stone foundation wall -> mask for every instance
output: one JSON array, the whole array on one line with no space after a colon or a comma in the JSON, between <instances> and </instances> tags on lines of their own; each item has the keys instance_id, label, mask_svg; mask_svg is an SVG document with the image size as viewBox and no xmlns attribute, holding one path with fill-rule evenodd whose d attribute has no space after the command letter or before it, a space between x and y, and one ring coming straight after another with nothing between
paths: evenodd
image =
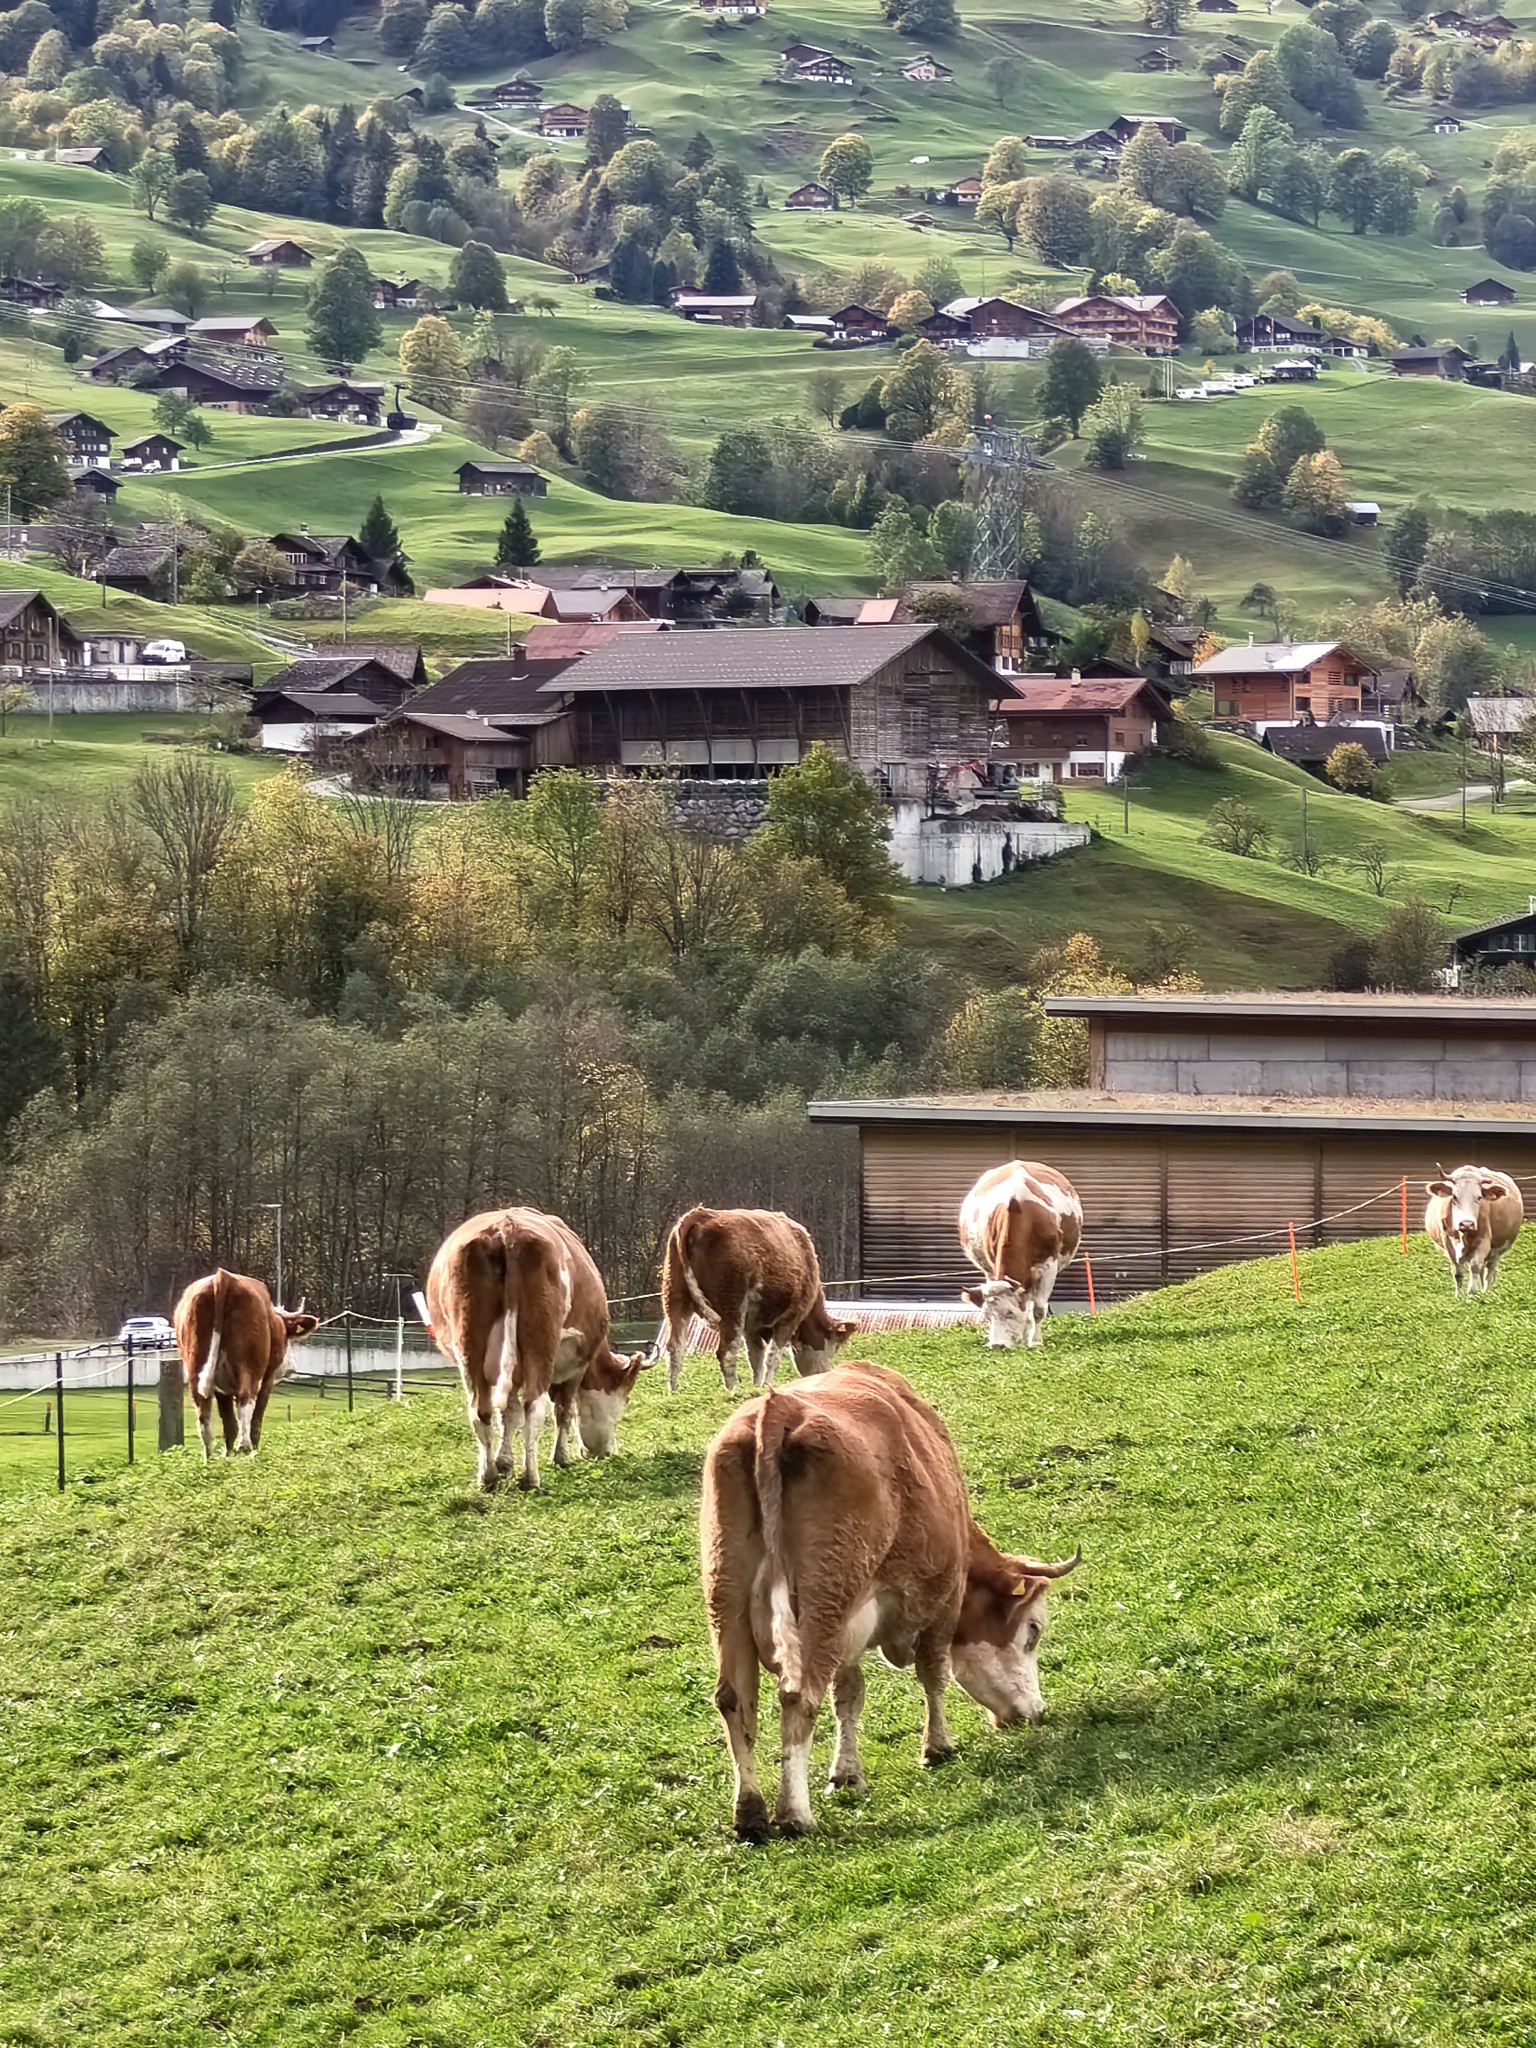
<instances>
[{"instance_id":1,"label":"stone foundation wall","mask_svg":"<svg viewBox=\"0 0 1536 2048\"><path fill-rule=\"evenodd\" d=\"M1404 1098L1429 1101L1536 1101L1536 1028L1528 1040L1374 1031L1356 1034L1316 1027L1282 1035L1274 1032L1137 1030L1110 1027L1104 1033L1102 1086L1111 1091L1219 1096L1272 1094L1300 1098Z\"/></svg>"}]
</instances>

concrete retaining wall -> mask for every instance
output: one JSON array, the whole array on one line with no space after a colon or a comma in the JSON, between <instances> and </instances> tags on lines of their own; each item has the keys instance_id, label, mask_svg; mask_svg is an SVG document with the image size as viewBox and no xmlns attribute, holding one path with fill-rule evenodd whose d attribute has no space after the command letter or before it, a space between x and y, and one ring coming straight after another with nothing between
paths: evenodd
<instances>
[{"instance_id":1,"label":"concrete retaining wall","mask_svg":"<svg viewBox=\"0 0 1536 2048\"><path fill-rule=\"evenodd\" d=\"M1201 1096L1274 1094L1302 1098L1404 1098L1434 1101L1536 1101L1536 1020L1530 1039L1497 1039L1473 1034L1393 1033L1376 1029L1358 1034L1321 1028L1278 1034L1272 1032L1139 1030L1110 1027L1105 1030L1102 1086L1111 1091Z\"/></svg>"}]
</instances>

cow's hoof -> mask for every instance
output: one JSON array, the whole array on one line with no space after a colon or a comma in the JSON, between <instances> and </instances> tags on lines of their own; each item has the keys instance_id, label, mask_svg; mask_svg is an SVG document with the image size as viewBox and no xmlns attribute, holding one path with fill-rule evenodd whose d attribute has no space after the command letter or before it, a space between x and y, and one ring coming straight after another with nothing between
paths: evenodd
<instances>
[{"instance_id":1,"label":"cow's hoof","mask_svg":"<svg viewBox=\"0 0 1536 2048\"><path fill-rule=\"evenodd\" d=\"M921 1757L924 1768L937 1768L951 1761L957 1753L956 1745L950 1744L942 1747L925 1748Z\"/></svg>"},{"instance_id":2,"label":"cow's hoof","mask_svg":"<svg viewBox=\"0 0 1536 2048\"><path fill-rule=\"evenodd\" d=\"M539 1491L538 1482L525 1472L520 1474L517 1482L519 1490L526 1492Z\"/></svg>"},{"instance_id":3,"label":"cow's hoof","mask_svg":"<svg viewBox=\"0 0 1536 2048\"><path fill-rule=\"evenodd\" d=\"M733 1820L734 1833L739 1840L756 1843L766 1840L770 1832L769 1816L765 1801L759 1796L737 1802Z\"/></svg>"},{"instance_id":4,"label":"cow's hoof","mask_svg":"<svg viewBox=\"0 0 1536 2048\"><path fill-rule=\"evenodd\" d=\"M811 1816L781 1815L776 1813L773 1824L775 1831L783 1837L790 1839L804 1838L815 1832L816 1823Z\"/></svg>"},{"instance_id":5,"label":"cow's hoof","mask_svg":"<svg viewBox=\"0 0 1536 2048\"><path fill-rule=\"evenodd\" d=\"M830 1776L828 1782L828 1791L832 1793L843 1792L853 1794L863 1794L867 1788L867 1783L862 1773L837 1773Z\"/></svg>"}]
</instances>

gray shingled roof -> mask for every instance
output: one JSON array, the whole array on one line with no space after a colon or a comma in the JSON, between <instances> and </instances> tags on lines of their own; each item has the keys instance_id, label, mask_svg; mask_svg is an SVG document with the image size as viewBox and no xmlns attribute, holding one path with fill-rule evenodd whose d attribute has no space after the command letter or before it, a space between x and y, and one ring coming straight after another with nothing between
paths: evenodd
<instances>
[{"instance_id":1,"label":"gray shingled roof","mask_svg":"<svg viewBox=\"0 0 1536 2048\"><path fill-rule=\"evenodd\" d=\"M409 701L408 711L467 715L472 713L499 721L543 723L561 715L560 699L541 693L541 685L552 680L567 663L538 664L531 669L504 657L465 660L436 684Z\"/></svg>"},{"instance_id":2,"label":"gray shingled roof","mask_svg":"<svg viewBox=\"0 0 1536 2048\"><path fill-rule=\"evenodd\" d=\"M583 695L599 691L850 688L868 682L878 671L930 637L942 638L956 662L989 687L997 683L993 671L931 625L871 626L848 632L819 632L793 628L748 628L700 633L678 632L621 639L593 652L544 689Z\"/></svg>"}]
</instances>

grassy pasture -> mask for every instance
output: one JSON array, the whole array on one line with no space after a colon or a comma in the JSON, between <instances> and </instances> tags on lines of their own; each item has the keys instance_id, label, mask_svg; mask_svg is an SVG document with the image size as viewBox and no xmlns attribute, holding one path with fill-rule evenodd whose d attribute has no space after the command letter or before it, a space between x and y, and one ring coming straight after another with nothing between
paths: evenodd
<instances>
[{"instance_id":1,"label":"grassy pasture","mask_svg":"<svg viewBox=\"0 0 1536 2048\"><path fill-rule=\"evenodd\" d=\"M728 1839L728 1772L697 1585L694 1529L701 1447L729 1410L710 1365L692 1365L678 1401L645 1382L614 1461L552 1474L541 1497L471 1495L469 1433L451 1395L307 1418L251 1465L157 1456L66 1493L0 1505L8 1597L0 1644L5 1699L0 2040L33 2048L77 2035L112 2044L462 2048L462 2044L866 2042L1113 2043L1439 2044L1527 2040L1536 2024L1530 1945L1532 1488L1527 1451L1536 1408L1519 1336L1536 1296L1518 1254L1490 1301L1457 1306L1434 1254L1385 1242L1303 1256L1299 1308L1283 1261L1230 1270L1096 1319L1062 1318L1030 1361L982 1351L973 1330L884 1338L869 1349L909 1374L950 1419L988 1532L1036 1555L1084 1546L1086 1567L1058 1593L1043 1675L1051 1717L1039 1732L998 1734L956 1693L958 1760L941 1773L918 1768L919 1697L909 1676L871 1668L863 1801L818 1800L820 1836L748 1851Z\"/></svg>"},{"instance_id":2,"label":"grassy pasture","mask_svg":"<svg viewBox=\"0 0 1536 2048\"><path fill-rule=\"evenodd\" d=\"M60 798L70 804L98 804L120 792L143 762L165 757L172 749L154 744L146 735L171 734L190 736L210 723L200 714L144 713L92 713L56 716L54 742L48 743L46 716L30 713L8 719L6 735L0 741L0 798ZM259 783L285 766L283 756L224 754L218 760L230 776L238 796L247 798Z\"/></svg>"}]
</instances>

